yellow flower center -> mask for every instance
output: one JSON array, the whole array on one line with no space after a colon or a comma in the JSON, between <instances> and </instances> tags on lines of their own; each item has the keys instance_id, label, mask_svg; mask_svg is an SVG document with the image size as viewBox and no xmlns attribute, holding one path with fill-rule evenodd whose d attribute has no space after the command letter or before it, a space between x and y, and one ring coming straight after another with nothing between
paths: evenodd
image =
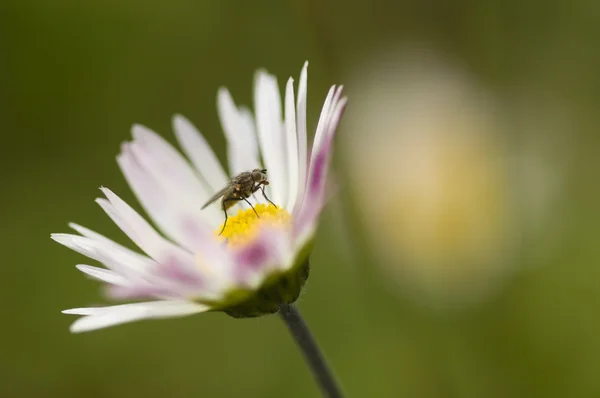
<instances>
[{"instance_id":1,"label":"yellow flower center","mask_svg":"<svg viewBox=\"0 0 600 398\"><path fill-rule=\"evenodd\" d=\"M282 226L290 222L291 217L287 210L270 204L256 204L253 209L239 209L237 215L229 216L225 223L225 228L222 223L215 232L218 237L227 241L229 246L240 246L253 240L257 236L260 225ZM223 231L219 236L222 229Z\"/></svg>"}]
</instances>

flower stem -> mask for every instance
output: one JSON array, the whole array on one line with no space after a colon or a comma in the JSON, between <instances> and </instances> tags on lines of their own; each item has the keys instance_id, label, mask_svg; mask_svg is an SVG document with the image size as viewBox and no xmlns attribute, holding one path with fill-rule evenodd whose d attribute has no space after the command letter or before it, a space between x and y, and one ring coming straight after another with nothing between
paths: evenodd
<instances>
[{"instance_id":1,"label":"flower stem","mask_svg":"<svg viewBox=\"0 0 600 398\"><path fill-rule=\"evenodd\" d=\"M330 398L343 398L342 393L340 388L336 382L333 375L307 326L297 309L292 304L285 304L280 307L279 313L287 326L295 341L300 348L305 359L313 375L321 390L323 397Z\"/></svg>"}]
</instances>

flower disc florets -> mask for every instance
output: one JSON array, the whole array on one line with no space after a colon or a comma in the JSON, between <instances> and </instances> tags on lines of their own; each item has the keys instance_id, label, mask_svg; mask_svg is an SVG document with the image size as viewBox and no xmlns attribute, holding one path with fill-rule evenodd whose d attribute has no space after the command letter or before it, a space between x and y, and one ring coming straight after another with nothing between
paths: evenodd
<instances>
[{"instance_id":1,"label":"flower disc florets","mask_svg":"<svg viewBox=\"0 0 600 398\"><path fill-rule=\"evenodd\" d=\"M216 230L216 234L225 240L230 247L239 247L249 243L257 237L261 227L267 226L284 228L290 226L291 217L288 211L281 207L277 207L272 204L267 205L260 203L248 209L239 209L236 215L229 216L225 225L221 224Z\"/></svg>"},{"instance_id":2,"label":"flower disc florets","mask_svg":"<svg viewBox=\"0 0 600 398\"><path fill-rule=\"evenodd\" d=\"M308 258L296 258L299 262L286 272L275 272L266 279L258 290L253 291L237 290L229 293L223 302L235 302L241 300L235 304L229 304L221 310L231 316L237 318L256 317L277 312L282 304L290 304L296 301L308 277L309 271L309 265ZM291 216L288 211L281 207L277 207L272 204L264 204L260 203L248 209L239 209L237 214L229 216L225 225L221 225L215 230L215 234L226 243L232 249L242 249L246 246L252 245L253 241L257 238L262 228L282 229L291 228Z\"/></svg>"}]
</instances>

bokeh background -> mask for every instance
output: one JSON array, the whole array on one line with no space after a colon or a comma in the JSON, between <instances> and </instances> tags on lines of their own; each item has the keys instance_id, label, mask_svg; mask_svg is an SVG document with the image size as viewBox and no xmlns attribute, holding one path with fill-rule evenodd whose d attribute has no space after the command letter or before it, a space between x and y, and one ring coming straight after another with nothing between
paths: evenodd
<instances>
[{"instance_id":1,"label":"bokeh background","mask_svg":"<svg viewBox=\"0 0 600 398\"><path fill-rule=\"evenodd\" d=\"M126 239L93 202L103 184L135 204L114 159L133 122L144 123L172 141L171 115L182 113L196 124L224 158L224 143L215 108L217 87L227 85L237 102L251 106L253 71L262 66L278 76L280 87L309 60L309 125L314 127L329 84L344 83L350 103L339 131L335 163L336 193L323 218L312 259L311 278L298 304L350 397L600 397L600 246L598 242L600 87L600 3L584 0L538 2L534 0L379 1L141 1L3 0L0 5L0 85L2 249L0 288L0 397L318 397L318 392L285 328L276 316L237 321L219 313L181 319L137 323L82 335L70 335L67 327L75 318L60 314L61 309L104 303L99 286L73 268L83 257L50 241L50 232L65 232L69 221L81 223L125 243Z\"/></svg>"}]
</instances>

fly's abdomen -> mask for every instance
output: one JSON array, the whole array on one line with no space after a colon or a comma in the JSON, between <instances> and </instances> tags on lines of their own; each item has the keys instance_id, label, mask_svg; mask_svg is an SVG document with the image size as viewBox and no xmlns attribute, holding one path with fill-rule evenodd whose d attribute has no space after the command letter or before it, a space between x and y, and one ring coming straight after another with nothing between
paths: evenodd
<instances>
[{"instance_id":1,"label":"fly's abdomen","mask_svg":"<svg viewBox=\"0 0 600 398\"><path fill-rule=\"evenodd\" d=\"M223 201L222 208L223 206L223 210L227 210L236 204L237 204L238 200L233 198L232 199L225 201Z\"/></svg>"}]
</instances>

